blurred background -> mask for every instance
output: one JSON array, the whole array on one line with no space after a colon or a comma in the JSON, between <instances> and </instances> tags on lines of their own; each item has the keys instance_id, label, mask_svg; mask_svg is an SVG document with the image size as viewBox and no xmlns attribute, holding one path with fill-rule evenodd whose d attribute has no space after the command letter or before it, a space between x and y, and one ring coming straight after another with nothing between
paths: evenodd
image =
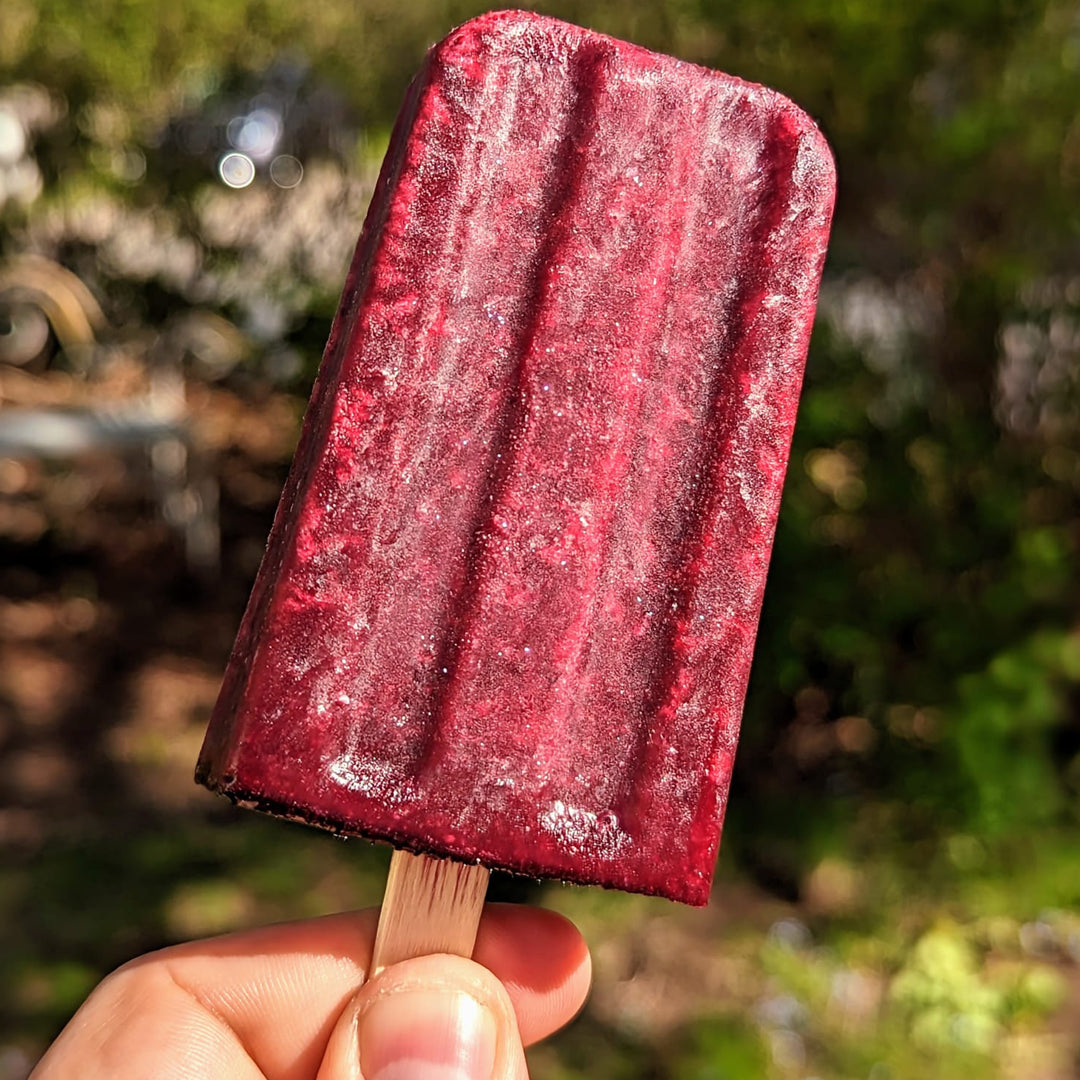
<instances>
[{"instance_id":1,"label":"blurred background","mask_svg":"<svg viewBox=\"0 0 1080 1080\"><path fill-rule=\"evenodd\" d=\"M714 900L705 912L603 891L499 882L497 891L557 907L581 923L596 953L596 992L574 1027L531 1055L537 1080L593 1077L707 1080L1057 1080L1080 1075L1080 574L1080 6L1073 0L801 0L657 0L651 3L566 1L535 8L779 88L816 116L836 150L841 180L836 223L785 496ZM235 810L192 784L192 766L286 472L309 388L402 90L429 44L482 6L455 0L186 0L0 0L0 1080L20 1080L95 981L133 954L193 935L378 902L387 852Z\"/></svg>"}]
</instances>

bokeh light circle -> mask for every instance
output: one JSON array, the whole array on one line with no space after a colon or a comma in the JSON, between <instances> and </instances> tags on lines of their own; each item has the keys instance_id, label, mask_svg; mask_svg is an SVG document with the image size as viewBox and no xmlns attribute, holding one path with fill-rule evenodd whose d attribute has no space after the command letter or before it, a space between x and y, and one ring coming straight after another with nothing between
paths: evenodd
<instances>
[{"instance_id":1,"label":"bokeh light circle","mask_svg":"<svg viewBox=\"0 0 1080 1080\"><path fill-rule=\"evenodd\" d=\"M245 154L237 152L232 152L223 156L219 162L218 171L221 180L228 186L235 189L245 188L251 184L255 176L255 166L251 159Z\"/></svg>"},{"instance_id":2,"label":"bokeh light circle","mask_svg":"<svg viewBox=\"0 0 1080 1080\"><path fill-rule=\"evenodd\" d=\"M231 143L238 150L248 155L255 160L265 160L271 156L281 136L282 122L281 116L271 109L259 108L242 117L234 119L228 126L227 133Z\"/></svg>"},{"instance_id":3,"label":"bokeh light circle","mask_svg":"<svg viewBox=\"0 0 1080 1080\"><path fill-rule=\"evenodd\" d=\"M296 188L302 180L304 171L302 163L296 157L286 154L276 156L270 166L270 175L272 180L278 187L286 189Z\"/></svg>"}]
</instances>

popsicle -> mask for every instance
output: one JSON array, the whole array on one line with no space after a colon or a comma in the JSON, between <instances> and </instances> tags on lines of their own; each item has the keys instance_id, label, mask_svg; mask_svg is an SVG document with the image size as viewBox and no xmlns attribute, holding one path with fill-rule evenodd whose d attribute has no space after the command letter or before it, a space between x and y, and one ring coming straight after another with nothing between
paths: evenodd
<instances>
[{"instance_id":1,"label":"popsicle","mask_svg":"<svg viewBox=\"0 0 1080 1080\"><path fill-rule=\"evenodd\" d=\"M406 96L340 303L292 467L198 765L198 780L244 805L401 848L530 875L656 894L699 905L708 898L834 197L832 156L813 122L778 93L534 13L498 12L470 21L432 48Z\"/></svg>"}]
</instances>

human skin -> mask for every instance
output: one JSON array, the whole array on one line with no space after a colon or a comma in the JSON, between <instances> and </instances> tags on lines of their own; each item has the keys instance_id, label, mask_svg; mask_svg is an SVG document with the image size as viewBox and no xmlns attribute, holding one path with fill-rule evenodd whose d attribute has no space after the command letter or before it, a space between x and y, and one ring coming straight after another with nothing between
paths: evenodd
<instances>
[{"instance_id":1,"label":"human skin","mask_svg":"<svg viewBox=\"0 0 1080 1080\"><path fill-rule=\"evenodd\" d=\"M591 970L587 948L574 926L551 911L508 905L486 906L472 960L438 954L405 961L367 979L378 913L376 909L275 926L179 945L135 959L106 978L88 998L31 1074L34 1080L304 1080L526 1080L524 1048L569 1022L587 995Z\"/></svg>"}]
</instances>

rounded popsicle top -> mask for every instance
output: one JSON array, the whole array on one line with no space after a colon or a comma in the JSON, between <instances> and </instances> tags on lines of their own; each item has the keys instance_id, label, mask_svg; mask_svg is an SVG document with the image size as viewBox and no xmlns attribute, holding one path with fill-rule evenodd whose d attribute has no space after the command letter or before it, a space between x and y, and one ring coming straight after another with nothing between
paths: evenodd
<instances>
[{"instance_id":1,"label":"rounded popsicle top","mask_svg":"<svg viewBox=\"0 0 1080 1080\"><path fill-rule=\"evenodd\" d=\"M505 9L485 13L463 23L429 49L429 64L476 75L486 62L499 55L526 64L568 63L583 48L616 71L621 78L647 82L668 79L684 85L700 80L721 82L727 91L744 97L752 109L768 111L804 146L799 165L803 182L817 190L822 200L831 207L836 190L835 160L831 149L815 121L793 101L774 89L710 68L647 49L642 46L539 13L516 9Z\"/></svg>"}]
</instances>

